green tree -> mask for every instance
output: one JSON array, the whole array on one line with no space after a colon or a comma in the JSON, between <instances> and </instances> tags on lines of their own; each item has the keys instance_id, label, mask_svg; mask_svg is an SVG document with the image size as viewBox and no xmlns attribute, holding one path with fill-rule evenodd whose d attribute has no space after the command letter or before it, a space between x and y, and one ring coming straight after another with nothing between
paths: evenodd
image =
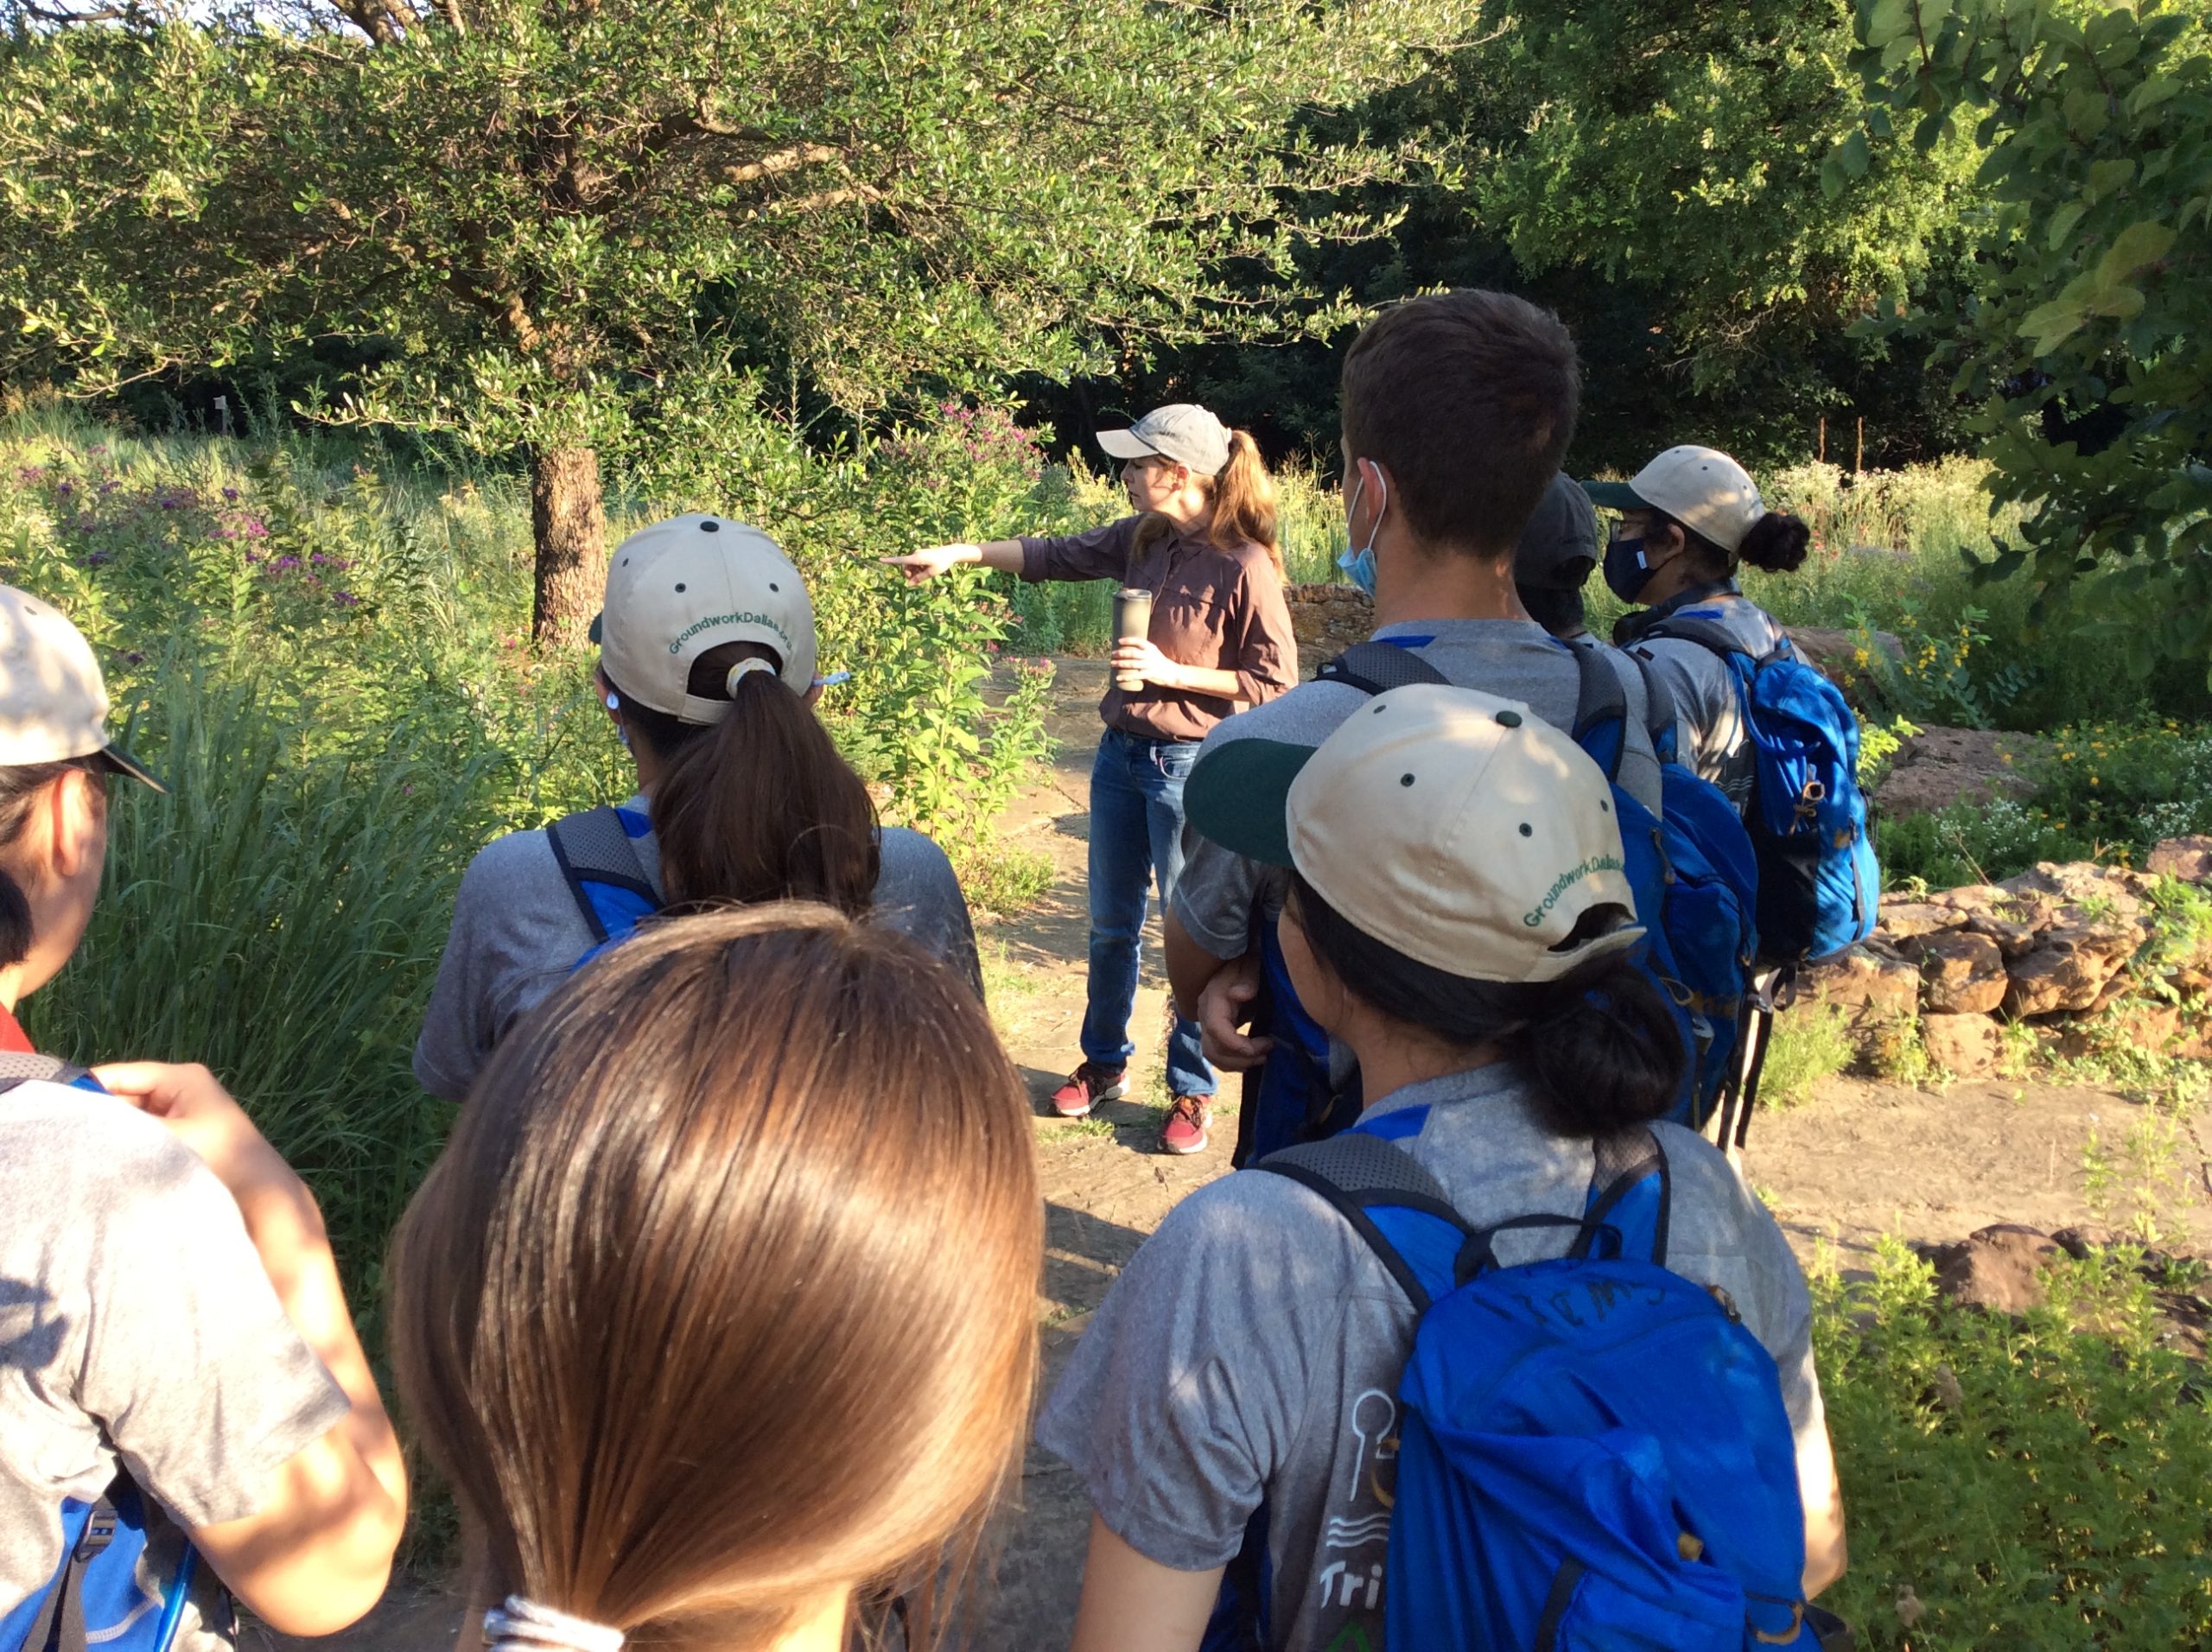
<instances>
[{"instance_id":1,"label":"green tree","mask_svg":"<svg viewBox=\"0 0 2212 1652\"><path fill-rule=\"evenodd\" d=\"M1303 255L1306 279L1374 305L1434 285L1505 286L1554 308L1573 330L1585 362L1589 405L1570 464L1633 468L1656 447L1694 434L1755 460L1797 461L1812 445L1817 416L1865 415L1871 463L1924 458L1959 445L1962 408L1913 352L1848 330L1881 295L1947 277L1966 255L1973 154L1962 139L1929 156L1888 148L1824 184L1823 162L1859 120L1864 97L1847 60L1854 42L1851 0L1760 0L1741 6L1691 6L1680 0L1495 0L1479 38L1351 109L1318 116L1324 137L1358 131L1402 140L1437 162L1391 175L1349 198L1360 209L1396 216L1389 240L1314 245ZM1206 342L1166 353L1159 367L1095 390L1091 403L1137 405L1195 391L1283 447L1334 453L1336 341L1281 348ZM1083 384L1071 397L1036 389L1064 430L1089 428ZM1852 451L1833 416L1831 454Z\"/></svg>"},{"instance_id":2,"label":"green tree","mask_svg":"<svg viewBox=\"0 0 2212 1652\"><path fill-rule=\"evenodd\" d=\"M753 395L732 365L765 346L841 409L864 416L918 383L957 392L1003 372L1096 368L1105 349L1329 328L1344 307L1294 280L1292 253L1305 238L1363 234L1372 226L1339 214L1293 223L1281 207L1284 187L1356 183L1394 163L1370 144L1301 137L1300 111L1350 99L1402 73L1408 53L1459 29L1472 0L1388 0L1352 8L1260 0L1223 10L1116 0L334 0L169 15L126 3L91 13L4 0L13 26L0 61L0 311L13 312L4 365L76 373L79 385L340 340L373 346L378 356L324 416L451 431L479 448L528 453L535 509L538 636L574 636L593 607L604 553L599 454L629 439L650 404ZM1289 279L1291 302L1255 308L1232 276L1262 268Z\"/></svg>"},{"instance_id":3,"label":"green tree","mask_svg":"<svg viewBox=\"0 0 2212 1652\"><path fill-rule=\"evenodd\" d=\"M1522 127L1472 187L1478 214L1506 236L1516 259L1533 274L1576 265L1668 290L1666 327L1694 387L1711 387L1819 334L1839 333L1876 297L1916 283L1954 235L1962 173L1957 151L1890 153L1850 176L1848 188L1823 187L1822 162L1859 118L1860 91L1845 60L1853 45L1851 0L1757 0L1725 7L1653 0L1510 0L1490 54L1508 104L1522 112Z\"/></svg>"},{"instance_id":4,"label":"green tree","mask_svg":"<svg viewBox=\"0 0 2212 1652\"><path fill-rule=\"evenodd\" d=\"M2090 0L1862 0L1857 57L1871 103L1866 126L1837 153L1838 173L1862 165L1872 144L1900 147L1909 122L1911 148L1927 153L1963 137L1974 146L1990 210L1980 217L1967 302L1940 313L1894 302L1877 325L1932 334L1963 391L1974 397L1999 500L2027 504L2022 545L1983 565L1990 578L2026 571L2042 587L2042 602L2108 636L2118 658L2142 677L2163 658L2212 660L2212 38L2202 14L2152 0L2115 4Z\"/></svg>"}]
</instances>

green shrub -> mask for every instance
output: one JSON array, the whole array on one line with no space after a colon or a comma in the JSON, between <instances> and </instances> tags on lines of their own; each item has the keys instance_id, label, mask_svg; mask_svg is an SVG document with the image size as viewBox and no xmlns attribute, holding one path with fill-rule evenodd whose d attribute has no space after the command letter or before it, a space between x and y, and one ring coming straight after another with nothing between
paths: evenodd
<instances>
[{"instance_id":1,"label":"green shrub","mask_svg":"<svg viewBox=\"0 0 2212 1652\"><path fill-rule=\"evenodd\" d=\"M2149 1290L2122 1253L2099 1264L2063 1263L2050 1272L2052 1304L2018 1318L1954 1307L1937 1299L1929 1267L1885 1237L1870 1280L1848 1284L1830 1268L1814 1271L1815 1349L1847 1509L1850 1570L1823 1601L1856 1625L1862 1647L1910 1652L1976 1652L1985 1648L2163 1648L2201 1644L2212 1628L2212 1528L2202 1493L2212 1467L2212 1428L2190 1363L2163 1344Z\"/></svg>"},{"instance_id":2,"label":"green shrub","mask_svg":"<svg viewBox=\"0 0 2212 1652\"><path fill-rule=\"evenodd\" d=\"M1856 1045L1847 1010L1827 1002L1799 1006L1774 1019L1761 1078L1759 1099L1784 1109L1807 1098L1819 1081L1846 1071L1856 1058Z\"/></svg>"},{"instance_id":3,"label":"green shrub","mask_svg":"<svg viewBox=\"0 0 2212 1652\"><path fill-rule=\"evenodd\" d=\"M1956 804L1936 812L1879 822L1874 836L1885 888L1944 889L1965 885L2003 880L2042 861L2091 859L2100 846L2039 807L2009 799Z\"/></svg>"},{"instance_id":4,"label":"green shrub","mask_svg":"<svg viewBox=\"0 0 2212 1652\"><path fill-rule=\"evenodd\" d=\"M354 752L299 758L289 730L254 689L180 671L162 680L130 733L136 748L170 791L114 784L108 879L91 926L69 967L26 1004L26 1019L39 1045L83 1062L127 1058L206 1061L243 1100L264 1131L315 1188L359 1311L375 1318L374 1280L386 1235L444 1136L449 1110L416 1089L409 1065L421 1013L449 922L454 886L479 829L489 756L470 755L405 724Z\"/></svg>"}]
</instances>

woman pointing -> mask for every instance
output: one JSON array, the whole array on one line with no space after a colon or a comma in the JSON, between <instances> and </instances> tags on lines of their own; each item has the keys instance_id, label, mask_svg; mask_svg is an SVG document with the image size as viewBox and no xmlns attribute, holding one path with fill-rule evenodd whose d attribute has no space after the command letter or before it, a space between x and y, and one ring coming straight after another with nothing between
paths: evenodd
<instances>
[{"instance_id":1,"label":"woman pointing","mask_svg":"<svg viewBox=\"0 0 2212 1652\"><path fill-rule=\"evenodd\" d=\"M1084 1117L1096 1102L1122 1096L1133 1044L1128 1036L1150 886L1166 900L1180 869L1184 783L1205 734L1236 709L1274 696L1297 680L1296 647L1282 591L1274 488L1254 440L1194 403L1159 407L1128 429L1098 432L1100 448L1119 461L1133 514L1078 535L944 545L886 560L917 583L963 562L1016 573L1026 581L1109 579L1153 595L1148 634L1116 641L1100 714L1105 726L1091 777L1089 868L1090 939L1087 1009L1081 1036L1082 1061L1052 1099L1062 1116ZM1202 1055L1197 1024L1178 1017L1166 1057L1172 1108L1160 1137L1161 1150L1185 1154L1203 1150L1216 1077Z\"/></svg>"}]
</instances>

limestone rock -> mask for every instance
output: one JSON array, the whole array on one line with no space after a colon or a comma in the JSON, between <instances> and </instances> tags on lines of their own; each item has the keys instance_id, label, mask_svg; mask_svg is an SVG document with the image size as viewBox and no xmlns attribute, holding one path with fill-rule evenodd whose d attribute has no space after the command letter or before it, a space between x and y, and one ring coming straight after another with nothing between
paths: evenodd
<instances>
[{"instance_id":1,"label":"limestone rock","mask_svg":"<svg viewBox=\"0 0 2212 1652\"><path fill-rule=\"evenodd\" d=\"M1287 586L1284 594L1303 664L1316 664L1369 638L1374 629L1372 600L1356 588L1346 584L1312 583Z\"/></svg>"},{"instance_id":2,"label":"limestone rock","mask_svg":"<svg viewBox=\"0 0 2212 1652\"><path fill-rule=\"evenodd\" d=\"M1933 727L1905 739L1874 796L1885 816L1894 819L1936 811L1961 802L1984 802L2001 797L2025 797L2035 787L2024 772L2046 753L2050 744L2037 736Z\"/></svg>"},{"instance_id":3,"label":"limestone rock","mask_svg":"<svg viewBox=\"0 0 2212 1652\"><path fill-rule=\"evenodd\" d=\"M2198 835L2160 842L2152 850L2145 869L2153 876L2169 875L2194 884L2212 881L2212 836Z\"/></svg>"},{"instance_id":4,"label":"limestone rock","mask_svg":"<svg viewBox=\"0 0 2212 1652\"><path fill-rule=\"evenodd\" d=\"M2042 1230L2014 1224L1997 1224L1978 1230L1964 1242L1924 1248L1921 1253L1936 1267L1937 1290L1955 1302L1994 1312L2021 1314L2046 1299L2042 1269L2062 1249Z\"/></svg>"},{"instance_id":5,"label":"limestone rock","mask_svg":"<svg viewBox=\"0 0 2212 1652\"><path fill-rule=\"evenodd\" d=\"M1892 664L1903 664L1904 650L1900 639L1892 633L1879 632L1866 633L1854 629L1792 626L1785 632L1801 658L1835 684L1855 709L1868 709L1873 681L1871 669L1858 663L1859 651L1872 644L1872 651L1885 655Z\"/></svg>"},{"instance_id":6,"label":"limestone rock","mask_svg":"<svg viewBox=\"0 0 2212 1652\"><path fill-rule=\"evenodd\" d=\"M1960 909L1932 903L1884 897L1877 920L1880 932L1893 941L1902 943L1965 925L1969 915Z\"/></svg>"},{"instance_id":7,"label":"limestone rock","mask_svg":"<svg viewBox=\"0 0 2212 1652\"><path fill-rule=\"evenodd\" d=\"M1962 886L1931 893L1926 898L1929 904L1969 912L2002 905L2015 899L2011 891L1993 884Z\"/></svg>"},{"instance_id":8,"label":"limestone rock","mask_svg":"<svg viewBox=\"0 0 2212 1652\"><path fill-rule=\"evenodd\" d=\"M2133 924L2102 922L2086 925L2057 927L2044 935L2033 950L2005 964L2011 983L2002 1007L2013 1019L2093 1008L2109 981L2133 956L2141 940L2141 931Z\"/></svg>"},{"instance_id":9,"label":"limestone rock","mask_svg":"<svg viewBox=\"0 0 2212 1652\"><path fill-rule=\"evenodd\" d=\"M2102 915L2136 918L2143 912L2142 893L2151 881L2145 874L2125 868L2105 867L2091 862L2043 863L1999 886L2016 897L2050 899L2063 905L2086 905Z\"/></svg>"},{"instance_id":10,"label":"limestone rock","mask_svg":"<svg viewBox=\"0 0 2212 1652\"><path fill-rule=\"evenodd\" d=\"M1920 987L1919 968L1877 943L1865 943L1852 948L1836 958L1808 968L1801 977L1801 990L1806 1000L1825 1001L1853 1011L1854 1023L1911 1017L1917 1007Z\"/></svg>"},{"instance_id":11,"label":"limestone rock","mask_svg":"<svg viewBox=\"0 0 2212 1652\"><path fill-rule=\"evenodd\" d=\"M1986 1013L1929 1013L1922 1017L1921 1026L1923 1046L1931 1060L1955 1077L1967 1079L1985 1076L1996 1068L2002 1045L1997 1023Z\"/></svg>"},{"instance_id":12,"label":"limestone rock","mask_svg":"<svg viewBox=\"0 0 2212 1652\"><path fill-rule=\"evenodd\" d=\"M2020 920L2001 915L2009 911L2024 910L2018 907L1979 910L1967 915L1966 928L1972 933L1987 937L1997 944L2007 962L2030 952L2048 925L2034 920L2040 916L2047 920L2049 915L2027 909L2029 916Z\"/></svg>"},{"instance_id":13,"label":"limestone rock","mask_svg":"<svg viewBox=\"0 0 2212 1652\"><path fill-rule=\"evenodd\" d=\"M1920 963L1923 982L1922 1001L1928 1010L1944 1015L1987 1014L2003 1004L2008 987L2005 961L1995 940L1965 931L1935 934L1904 944L1904 950Z\"/></svg>"}]
</instances>

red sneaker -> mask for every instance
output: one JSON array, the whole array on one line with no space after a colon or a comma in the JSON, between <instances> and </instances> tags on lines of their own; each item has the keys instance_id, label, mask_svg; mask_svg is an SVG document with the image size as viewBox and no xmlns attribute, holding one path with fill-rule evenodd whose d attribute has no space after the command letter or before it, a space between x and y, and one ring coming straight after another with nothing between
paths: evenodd
<instances>
[{"instance_id":1,"label":"red sneaker","mask_svg":"<svg viewBox=\"0 0 2212 1652\"><path fill-rule=\"evenodd\" d=\"M1203 1152L1209 1145L1208 1127L1210 1121L1209 1098L1198 1096L1177 1096L1164 1122L1159 1142L1160 1152L1183 1156Z\"/></svg>"},{"instance_id":2,"label":"red sneaker","mask_svg":"<svg viewBox=\"0 0 2212 1652\"><path fill-rule=\"evenodd\" d=\"M1125 1069L1108 1067L1085 1061L1052 1094L1051 1102L1055 1111L1060 1117L1074 1119L1088 1116L1096 1102L1120 1099L1125 1093Z\"/></svg>"}]
</instances>

